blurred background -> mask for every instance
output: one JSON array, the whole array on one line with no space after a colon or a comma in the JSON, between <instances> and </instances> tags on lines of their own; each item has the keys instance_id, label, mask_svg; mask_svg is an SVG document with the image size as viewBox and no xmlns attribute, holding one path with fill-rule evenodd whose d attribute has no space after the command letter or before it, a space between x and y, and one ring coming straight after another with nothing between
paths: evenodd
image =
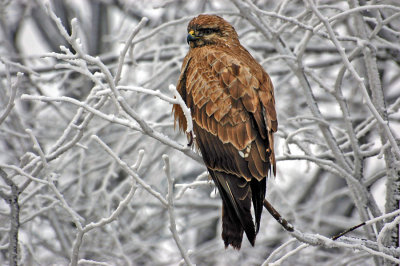
<instances>
[{"instance_id":1,"label":"blurred background","mask_svg":"<svg viewBox=\"0 0 400 266\"><path fill-rule=\"evenodd\" d=\"M288 234L265 210L255 247L251 247L245 237L241 250L225 249L221 237L221 201L196 150L187 148L186 135L174 128L170 103L146 92L153 91L174 98L168 86L177 84L182 61L188 50L186 26L191 19L201 13L219 14L235 26L241 42L270 75L274 85L279 128L276 134L277 176L268 179L267 198L299 231L330 237L356 224L398 209L400 196L398 144L400 95L400 3L396 1L284 1L132 0L128 1L92 0L79 1L1 0L0 5L0 154L1 181L0 186L0 264L46 265L178 265L184 262L169 229L169 215L165 205L141 185L134 183L135 193L115 220L79 235L79 224L83 227L110 216L128 194L133 176L91 136L96 135L154 191L166 199L168 188L162 155L169 155L171 175L174 179L175 215L179 238L192 262L198 265L261 265L264 261L274 262L303 244ZM349 248L310 247L295 252L279 263L286 265L387 265L381 257ZM380 237L386 247L398 248L398 227L379 235L387 220L352 232L349 236L368 240L375 245ZM86 58L63 35L46 9L47 3L69 35L72 31L71 19L77 18L76 37ZM120 54L133 30L144 16L149 19L134 38L122 64ZM109 88L114 85L137 116L123 112ZM327 19L342 50L337 47L312 6ZM107 72L114 77L122 65L121 80L108 80ZM21 95L44 96L48 101L38 101ZM153 130L155 134L142 129L143 122ZM389 122L386 129L379 121L379 117ZM345 57L355 70L350 72ZM98 58L101 65L87 59ZM142 157L140 167L133 166Z\"/></svg>"}]
</instances>

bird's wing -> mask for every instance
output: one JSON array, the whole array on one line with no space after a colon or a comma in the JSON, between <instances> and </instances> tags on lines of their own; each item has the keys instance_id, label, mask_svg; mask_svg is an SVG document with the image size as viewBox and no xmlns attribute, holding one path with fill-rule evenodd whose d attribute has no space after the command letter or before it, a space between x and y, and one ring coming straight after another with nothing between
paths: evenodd
<instances>
[{"instance_id":1,"label":"bird's wing","mask_svg":"<svg viewBox=\"0 0 400 266\"><path fill-rule=\"evenodd\" d=\"M275 161L273 149L273 139L272 135L277 129L277 123L272 83L265 72L252 57L244 57L248 62L239 57L218 49L198 49L189 53L186 60L188 63L183 65L182 72L178 85L178 89L191 111L194 122L202 130L216 137L213 143L200 132L196 132L198 139L204 143L202 153L208 168L244 177L248 182L253 178L260 180L267 176L271 166L275 169Z\"/></svg>"}]
</instances>

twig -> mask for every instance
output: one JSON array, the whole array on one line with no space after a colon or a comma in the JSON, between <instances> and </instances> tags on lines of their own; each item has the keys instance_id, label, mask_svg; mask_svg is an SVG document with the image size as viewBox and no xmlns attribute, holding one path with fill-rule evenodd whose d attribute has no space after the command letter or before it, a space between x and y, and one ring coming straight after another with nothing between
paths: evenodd
<instances>
[{"instance_id":1,"label":"twig","mask_svg":"<svg viewBox=\"0 0 400 266\"><path fill-rule=\"evenodd\" d=\"M55 101L67 102L82 108L86 110L92 114L97 116L105 120L125 126L148 135L164 144L182 152L186 155L191 158L196 162L203 163L202 158L196 153L190 149L180 144L161 133L157 131L153 130L149 132L144 131L143 129L133 122L123 118L120 118L114 115L105 114L96 108L91 106L84 102L82 102L72 98L63 96L59 97L35 96L23 94L21 97L22 100L38 100L46 102Z\"/></svg>"},{"instance_id":2,"label":"twig","mask_svg":"<svg viewBox=\"0 0 400 266\"><path fill-rule=\"evenodd\" d=\"M369 96L366 86L365 86L363 78L360 77L354 67L350 62L346 54L345 55L345 50L339 42L327 18L321 14L315 5L312 0L307 0L309 6L326 28L331 40L337 49L343 61L350 73L351 73L363 95L367 106L378 122L380 124L391 144L397 159L400 160L400 150L389 126L387 121L381 116L376 108L372 102Z\"/></svg>"},{"instance_id":3,"label":"twig","mask_svg":"<svg viewBox=\"0 0 400 266\"><path fill-rule=\"evenodd\" d=\"M116 85L119 83L121 77L122 69L127 51L128 51L129 47L131 47L133 38L135 37L147 22L149 18L143 17L139 23L133 30L125 44L124 48L123 49L120 54L118 62L118 66L117 71L114 77L114 81Z\"/></svg>"},{"instance_id":4,"label":"twig","mask_svg":"<svg viewBox=\"0 0 400 266\"><path fill-rule=\"evenodd\" d=\"M0 124L4 123L3 122L7 117L11 111L14 105L14 103L18 87L19 87L23 76L23 73L19 72L17 74L17 79L15 83L13 84L11 84L11 79L9 76L9 72L7 72L7 74L9 82L10 97L7 105L6 108L0 116Z\"/></svg>"},{"instance_id":5,"label":"twig","mask_svg":"<svg viewBox=\"0 0 400 266\"><path fill-rule=\"evenodd\" d=\"M296 240L297 239L293 238L291 239L280 246L273 251L263 263L261 266L269 266L269 264L274 256L284 249L286 247L291 244L295 242Z\"/></svg>"},{"instance_id":6,"label":"twig","mask_svg":"<svg viewBox=\"0 0 400 266\"><path fill-rule=\"evenodd\" d=\"M292 250L289 252L288 252L283 256L279 259L272 263L269 263L268 266L276 266L281 265L282 262L288 258L293 255L310 246L309 244L303 244Z\"/></svg>"},{"instance_id":7,"label":"twig","mask_svg":"<svg viewBox=\"0 0 400 266\"><path fill-rule=\"evenodd\" d=\"M175 184L176 189L177 188L181 188L177 194L176 197L176 199L178 199L182 198L183 195L188 188L193 189L197 187L206 186L210 186L210 182L208 181L194 181L194 182L187 184Z\"/></svg>"},{"instance_id":8,"label":"twig","mask_svg":"<svg viewBox=\"0 0 400 266\"><path fill-rule=\"evenodd\" d=\"M168 202L164 199L160 193L155 190L148 184L142 179L140 177L127 163L123 161L97 136L93 135L90 137L95 140L124 170L130 175L147 191L161 202L164 206L168 206Z\"/></svg>"},{"instance_id":9,"label":"twig","mask_svg":"<svg viewBox=\"0 0 400 266\"><path fill-rule=\"evenodd\" d=\"M279 214L279 212L265 199L264 198L263 204L266 209L284 229L290 232L294 232L294 228L292 224L291 224Z\"/></svg>"},{"instance_id":10,"label":"twig","mask_svg":"<svg viewBox=\"0 0 400 266\"><path fill-rule=\"evenodd\" d=\"M335 240L336 240L341 237L350 232L353 231L358 228L367 224L364 222L362 223L361 223L357 225L347 229L339 234L335 236L334 236L330 239Z\"/></svg>"},{"instance_id":11,"label":"twig","mask_svg":"<svg viewBox=\"0 0 400 266\"><path fill-rule=\"evenodd\" d=\"M134 182L132 182L129 193L127 195L121 202L120 200L118 207L111 213L109 217L103 218L99 220L101 221L96 222L92 222L88 224L84 227L79 229L72 249L71 261L70 266L74 266L78 265L78 259L79 251L82 241L84 234L96 228L102 227L116 220L124 209L126 208L128 204L131 200L135 193L137 187Z\"/></svg>"},{"instance_id":12,"label":"twig","mask_svg":"<svg viewBox=\"0 0 400 266\"><path fill-rule=\"evenodd\" d=\"M178 100L170 97L162 93L158 90L154 90L148 89L142 87L134 86L118 86L117 88L118 90L122 90L133 91L143 93L150 95L155 96L169 103L174 104L179 104ZM98 95L102 95L103 93L107 93L111 90L106 90L108 91L101 91L96 94Z\"/></svg>"},{"instance_id":13,"label":"twig","mask_svg":"<svg viewBox=\"0 0 400 266\"><path fill-rule=\"evenodd\" d=\"M10 219L9 242L8 249L9 257L9 266L17 266L19 257L19 243L18 239L20 223L20 214L19 197L20 193L17 185L8 177L7 173L0 168L0 175L6 184L10 186L11 190L11 195L2 195L9 205L10 207Z\"/></svg>"},{"instance_id":14,"label":"twig","mask_svg":"<svg viewBox=\"0 0 400 266\"><path fill-rule=\"evenodd\" d=\"M92 260L85 259L81 259L78 261L78 265L82 264L83 265L94 265L107 266L111 266L114 264L110 264L106 262L100 262Z\"/></svg>"},{"instance_id":15,"label":"twig","mask_svg":"<svg viewBox=\"0 0 400 266\"><path fill-rule=\"evenodd\" d=\"M315 234L306 234L301 232L297 230L295 230L290 234L300 241L304 243L309 244L313 246L320 246L328 248L347 248L366 251L370 254L385 258L392 261L396 263L400 263L400 260L394 257L399 255L399 251L388 248L379 248L377 244L374 242L366 240L348 238L344 237L344 241L335 241L331 239L321 235Z\"/></svg>"},{"instance_id":16,"label":"twig","mask_svg":"<svg viewBox=\"0 0 400 266\"><path fill-rule=\"evenodd\" d=\"M173 184L174 180L171 176L170 171L169 157L168 156L164 154L162 157L164 161L164 165L163 169L167 177L168 181L168 193L167 197L168 201L167 207L169 216L169 220L170 224L169 228L175 241L178 248L183 258L188 266L194 265L191 261L181 241L177 231L174 207L174 196L173 189L174 185Z\"/></svg>"},{"instance_id":17,"label":"twig","mask_svg":"<svg viewBox=\"0 0 400 266\"><path fill-rule=\"evenodd\" d=\"M320 245L328 247L332 247L332 243L328 241L324 236L314 235L315 238L310 238L309 235L304 234L299 231L294 229L293 225L292 225L284 219L268 201L264 199L263 203L265 207L268 211L284 229L292 233L290 234L305 244L299 249L295 249L293 254L306 247L310 245ZM352 227L335 236L331 238L332 242L340 238L346 234L356 229L365 225L371 225L385 219L395 216L398 217L386 228L391 228L400 222L400 209L391 213L380 216ZM375 246L371 248L361 244L357 244L352 246L356 248L389 260L394 262L399 263L400 261L392 256L381 252L384 250L388 251L388 249L382 247ZM346 247L353 244L348 244L342 242L333 246L341 247L339 246ZM376 251L375 252L374 248L380 249L382 251ZM381 232L380 237L385 234L386 232ZM286 258L288 256L285 256L280 259Z\"/></svg>"},{"instance_id":18,"label":"twig","mask_svg":"<svg viewBox=\"0 0 400 266\"><path fill-rule=\"evenodd\" d=\"M131 175L133 177L131 186L130 190L125 198L119 202L118 207L111 213L109 217L100 219L100 221L96 222L92 222L83 227L78 227L78 232L76 237L74 243L71 254L71 261L70 265L74 266L78 265L78 258L80 246L81 246L84 234L88 232L93 229L101 227L110 223L117 219L121 213L128 205L135 193L137 188L136 182L132 182L138 179ZM143 152L139 152L139 157L134 167L137 169L140 165L143 156ZM100 139L96 139L102 146L106 148L107 151L111 151Z\"/></svg>"}]
</instances>

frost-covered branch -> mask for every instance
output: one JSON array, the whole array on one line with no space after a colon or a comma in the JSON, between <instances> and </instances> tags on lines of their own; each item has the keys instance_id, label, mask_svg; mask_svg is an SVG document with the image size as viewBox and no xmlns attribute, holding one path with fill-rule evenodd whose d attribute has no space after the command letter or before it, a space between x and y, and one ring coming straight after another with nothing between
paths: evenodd
<instances>
[{"instance_id":1,"label":"frost-covered branch","mask_svg":"<svg viewBox=\"0 0 400 266\"><path fill-rule=\"evenodd\" d=\"M175 214L174 207L174 194L173 190L174 186L174 180L171 176L170 171L170 167L169 158L167 155L163 155L164 165L163 169L167 177L168 181L168 193L167 195L168 203L167 207L169 215L169 228L172 234L178 248L181 254L185 261L188 266L193 265L188 255L188 253L183 246L182 242L178 234L177 229Z\"/></svg>"},{"instance_id":2,"label":"frost-covered branch","mask_svg":"<svg viewBox=\"0 0 400 266\"><path fill-rule=\"evenodd\" d=\"M10 188L10 194L6 194L1 191L0 197L8 203L10 211L9 212L9 219L10 227L8 235L8 241L9 239L8 245L9 265L14 266L19 265L19 258L20 254L19 249L19 241L20 219L20 211L19 198L20 192L17 186L9 177L5 171L0 168L0 175L2 179Z\"/></svg>"},{"instance_id":3,"label":"frost-covered branch","mask_svg":"<svg viewBox=\"0 0 400 266\"><path fill-rule=\"evenodd\" d=\"M161 133L153 130L149 132L144 131L141 127L129 120L124 118L120 118L112 114L106 114L91 106L72 98L63 96L61 97L35 96L29 95L22 95L21 98L23 100L36 100L48 102L66 102L80 107L101 118L110 122L119 124L123 126L128 127L133 130L142 132L142 133L150 136L165 144L170 146L177 150L181 151L196 161L201 162L201 158L189 148L177 143Z\"/></svg>"},{"instance_id":4,"label":"frost-covered branch","mask_svg":"<svg viewBox=\"0 0 400 266\"><path fill-rule=\"evenodd\" d=\"M364 83L364 79L360 77L355 69L348 59L347 55L345 54L345 50L342 46L337 39L331 26L328 20L319 12L317 8L311 0L307 0L308 3L313 12L317 15L326 28L331 40L337 49L345 65L356 81L362 93L363 93L364 99L368 107L379 123L385 131L387 137L391 143L397 158L397 160L400 160L400 150L392 133L387 121L380 115L376 108L373 104L370 98L366 87ZM360 45L364 45L362 42Z\"/></svg>"},{"instance_id":5,"label":"frost-covered branch","mask_svg":"<svg viewBox=\"0 0 400 266\"><path fill-rule=\"evenodd\" d=\"M103 227L108 224L116 220L121 213L127 206L130 202L135 193L137 187L132 179L130 190L124 199L120 201L117 208L107 217L101 219L97 222L92 222L88 224L82 228L78 228L78 233L76 237L72 251L71 261L70 265L78 265L80 261L78 261L79 251L80 246L82 243L82 239L85 234L90 231L94 229Z\"/></svg>"},{"instance_id":6,"label":"frost-covered branch","mask_svg":"<svg viewBox=\"0 0 400 266\"><path fill-rule=\"evenodd\" d=\"M17 90L21 82L22 76L23 78L23 73L19 72L17 74L17 79L15 83L13 84L11 84L11 78L9 74L9 72L6 73L8 73L7 78L9 85L9 91L10 97L9 95L9 100L5 109L0 116L0 126L9 114L14 106L15 97L16 97Z\"/></svg>"},{"instance_id":7,"label":"frost-covered branch","mask_svg":"<svg viewBox=\"0 0 400 266\"><path fill-rule=\"evenodd\" d=\"M124 162L97 136L93 135L92 138L94 140L99 144L100 144L103 149L128 173L133 177L135 181L139 183L143 188L156 198L165 206L168 204L166 200L162 197L160 193L154 190L153 188L140 178L140 177L128 164Z\"/></svg>"}]
</instances>

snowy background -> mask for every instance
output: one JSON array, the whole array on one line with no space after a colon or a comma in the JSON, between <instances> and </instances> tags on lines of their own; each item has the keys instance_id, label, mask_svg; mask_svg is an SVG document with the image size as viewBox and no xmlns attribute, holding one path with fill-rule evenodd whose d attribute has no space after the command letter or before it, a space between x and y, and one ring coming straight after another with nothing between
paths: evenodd
<instances>
[{"instance_id":1,"label":"snowy background","mask_svg":"<svg viewBox=\"0 0 400 266\"><path fill-rule=\"evenodd\" d=\"M400 265L399 231L400 167L399 129L400 124L400 5L398 1L335 0L301 1L234 0L228 1L186 0L88 0L82 1L0 0L0 264L5 265L367 265ZM225 249L221 237L221 200L196 150L188 148L185 135L175 130L171 110L177 81L182 61L188 50L186 26L191 19L201 13L219 14L235 26L241 42L269 73L274 84L279 127L276 134L277 176L268 180L266 197L296 229L293 233L286 232L267 211L263 213L260 230L253 248L244 237L241 251ZM366 225L333 242L328 238L362 222Z\"/></svg>"}]
</instances>

